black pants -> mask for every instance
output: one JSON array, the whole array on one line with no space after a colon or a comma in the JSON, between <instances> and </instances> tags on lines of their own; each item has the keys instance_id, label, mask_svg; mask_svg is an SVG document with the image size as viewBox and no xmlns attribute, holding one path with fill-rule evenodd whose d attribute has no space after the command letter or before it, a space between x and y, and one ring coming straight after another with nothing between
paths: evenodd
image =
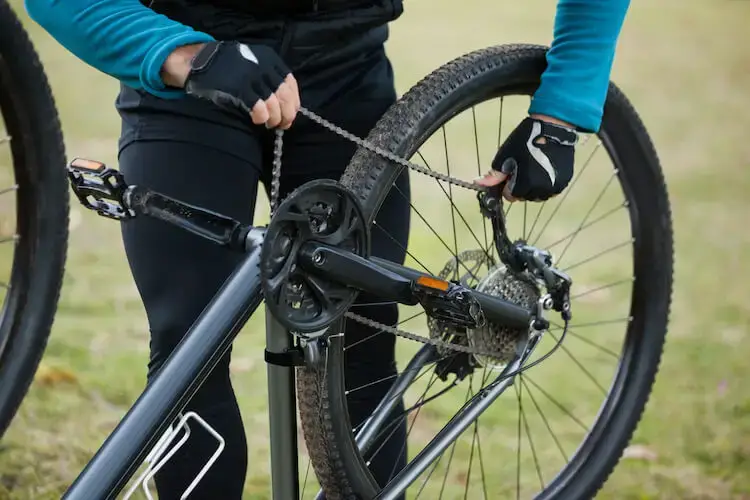
<instances>
[{"instance_id":1,"label":"black pants","mask_svg":"<svg viewBox=\"0 0 750 500\"><path fill-rule=\"evenodd\" d=\"M251 223L259 180L268 187L273 133L255 125L243 113L227 113L197 99L163 100L123 87L117 102L123 125L120 143L119 165L129 183L145 186L186 202L217 211L247 223ZM387 34L385 23L371 23L363 29L339 39L329 37L314 51L315 31L326 33L326 21L263 23L236 36L246 42L275 45L290 66L300 84L302 104L360 137L365 135L396 98L391 67L382 46ZM138 218L121 225L127 258L147 313L151 333L149 377L153 376L242 257L157 220ZM231 500L241 498L247 467L247 446L241 417L231 384L228 354L189 403L188 409L197 412L226 439L227 447L190 498ZM301 184L316 178L340 178L356 146L300 116L285 136L281 185L282 197ZM216 447L212 437L198 430L155 479L161 500L178 499ZM367 349L353 349L347 358L347 386L357 386L395 374L394 337L380 334L367 342ZM408 232L409 201L394 191L378 216L378 222L394 239L376 231L373 235L373 254L395 261L403 261ZM371 467L380 482L391 474L395 463L403 464L404 426L377 455ZM367 417L389 387L381 383L356 392L348 403L354 426ZM396 306L359 307L357 311L389 325L397 322ZM349 321L345 334L349 344L375 332ZM218 22L213 36L229 38L233 30ZM406 174L399 181L402 193L410 192Z\"/></svg>"}]
</instances>

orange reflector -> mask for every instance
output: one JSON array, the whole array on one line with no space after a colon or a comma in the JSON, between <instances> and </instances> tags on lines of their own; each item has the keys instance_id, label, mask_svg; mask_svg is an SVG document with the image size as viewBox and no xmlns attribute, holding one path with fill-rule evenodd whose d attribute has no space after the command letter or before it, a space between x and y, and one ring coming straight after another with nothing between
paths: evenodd
<instances>
[{"instance_id":1,"label":"orange reflector","mask_svg":"<svg viewBox=\"0 0 750 500\"><path fill-rule=\"evenodd\" d=\"M449 282L445 281L439 279L426 276L422 276L417 279L417 284L425 287L439 290L443 291L447 291L449 287Z\"/></svg>"},{"instance_id":2,"label":"orange reflector","mask_svg":"<svg viewBox=\"0 0 750 500\"><path fill-rule=\"evenodd\" d=\"M92 171L97 171L102 170L106 166L102 163L97 161L80 158L76 158L71 161L71 166L77 168L84 169Z\"/></svg>"}]
</instances>

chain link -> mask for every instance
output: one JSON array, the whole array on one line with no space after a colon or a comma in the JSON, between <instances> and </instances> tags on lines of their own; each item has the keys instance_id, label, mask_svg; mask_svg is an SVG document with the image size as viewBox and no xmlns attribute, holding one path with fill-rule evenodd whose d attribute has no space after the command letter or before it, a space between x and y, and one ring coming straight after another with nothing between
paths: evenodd
<instances>
[{"instance_id":1,"label":"chain link","mask_svg":"<svg viewBox=\"0 0 750 500\"><path fill-rule=\"evenodd\" d=\"M448 183L474 191L483 192L486 188L473 183L436 172L426 167L412 163L390 152L372 144L337 126L306 108L300 106L299 113L328 130L388 160L425 175ZM444 341L439 339L421 336L390 326L348 311L345 316L360 323L410 340L470 354L489 356L495 356L499 353L486 352L466 346ZM272 217L278 207L280 192L281 162L283 146L283 130L275 129L274 150L270 200Z\"/></svg>"},{"instance_id":2,"label":"chain link","mask_svg":"<svg viewBox=\"0 0 750 500\"><path fill-rule=\"evenodd\" d=\"M474 191L482 192L486 190L485 187L437 172L426 167L412 163L388 151L378 147L331 123L308 109L301 107L300 113L323 127L378 155L393 162L433 178Z\"/></svg>"},{"instance_id":3,"label":"chain link","mask_svg":"<svg viewBox=\"0 0 750 500\"><path fill-rule=\"evenodd\" d=\"M374 328L411 340L419 342L475 355L495 357L500 353L480 350L466 346L445 341L435 338L425 337L418 335L390 326L351 312L346 312L345 315L348 318L370 327Z\"/></svg>"},{"instance_id":4,"label":"chain link","mask_svg":"<svg viewBox=\"0 0 750 500\"><path fill-rule=\"evenodd\" d=\"M271 193L270 196L270 214L272 217L278 207L280 195L280 182L282 162L283 136L283 130L279 129L275 129L274 154L272 166Z\"/></svg>"}]
</instances>

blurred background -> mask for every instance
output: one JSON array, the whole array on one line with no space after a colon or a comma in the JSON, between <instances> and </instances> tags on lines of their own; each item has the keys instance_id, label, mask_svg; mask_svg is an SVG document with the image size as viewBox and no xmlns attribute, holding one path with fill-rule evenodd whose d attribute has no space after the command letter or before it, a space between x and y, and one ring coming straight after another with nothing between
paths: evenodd
<instances>
[{"instance_id":1,"label":"blurred background","mask_svg":"<svg viewBox=\"0 0 750 500\"><path fill-rule=\"evenodd\" d=\"M627 453L601 493L599 498L636 499L750 499L750 307L748 297L750 238L746 223L750 213L750 142L746 137L750 126L750 2L738 0L634 0L622 34L612 76L638 110L656 146L666 176L673 209L676 257L672 315L663 363L650 403ZM52 499L60 496L143 388L148 350L147 322L128 269L116 224L82 211L74 201L71 208L70 241L66 278L51 339L31 391L0 447L0 499ZM550 43L555 2L551 0L493 1L406 0L406 13L393 25L388 48L401 94L438 66L469 51L494 44L518 42ZM25 16L21 0L10 0L27 27L43 61L60 111L68 155L95 158L116 167L116 144L120 125L113 106L118 84L75 59ZM250 466L246 488L247 498L269 498L265 365L262 358L262 316L257 314L238 337L232 366L235 387L249 432ZM265 204L260 202L258 219L265 220Z\"/></svg>"}]
</instances>

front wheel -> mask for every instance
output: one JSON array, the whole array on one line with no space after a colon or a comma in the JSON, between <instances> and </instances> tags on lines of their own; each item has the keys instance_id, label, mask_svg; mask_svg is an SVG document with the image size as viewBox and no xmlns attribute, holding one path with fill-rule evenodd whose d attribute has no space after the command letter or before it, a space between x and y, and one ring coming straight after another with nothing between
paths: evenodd
<instances>
[{"instance_id":1,"label":"front wheel","mask_svg":"<svg viewBox=\"0 0 750 500\"><path fill-rule=\"evenodd\" d=\"M0 314L0 438L7 429L30 385L44 351L54 318L63 277L68 235L68 193L62 135L57 111L44 70L28 36L6 0L0 0L0 303L2 307Z\"/></svg>"},{"instance_id":2,"label":"front wheel","mask_svg":"<svg viewBox=\"0 0 750 500\"><path fill-rule=\"evenodd\" d=\"M666 333L672 283L672 235L669 200L658 159L641 120L623 94L612 84L607 98L601 131L577 146L576 176L564 194L545 203L513 203L506 211L509 236L553 252L556 267L571 275L573 320L561 347L548 359L508 381L500 379L510 360L464 356L446 371L445 359L459 355L399 337L396 345L402 371L390 379L367 382L391 384L390 397L403 399L405 411L353 426L349 418L347 398L358 389L345 381L345 354L351 349L368 349L366 340L350 345L340 336L330 337L324 364L298 369L298 395L305 440L316 473L328 499L412 498L499 498L586 499L594 496L613 469L641 417L657 372ZM367 139L375 145L434 170L467 179L485 172L501 140L524 115L545 67L545 47L513 45L480 50L444 65L414 87L382 118ZM470 272L476 287L505 287L504 297L524 300L524 287L504 276L493 251L492 230L479 212L475 193L411 172L411 194L392 189L402 168L361 148L340 181L359 196L366 216L372 223L388 193L409 197L412 218L406 264L449 279ZM400 425L405 429L407 466L376 479L367 466ZM432 339L448 335L416 308L401 307L398 328ZM518 336L500 324L479 335L468 335L467 345L500 348ZM561 339L561 321L554 319L529 362L540 358ZM489 397L498 398L479 414L470 413ZM373 328L372 336L390 334Z\"/></svg>"}]
</instances>

